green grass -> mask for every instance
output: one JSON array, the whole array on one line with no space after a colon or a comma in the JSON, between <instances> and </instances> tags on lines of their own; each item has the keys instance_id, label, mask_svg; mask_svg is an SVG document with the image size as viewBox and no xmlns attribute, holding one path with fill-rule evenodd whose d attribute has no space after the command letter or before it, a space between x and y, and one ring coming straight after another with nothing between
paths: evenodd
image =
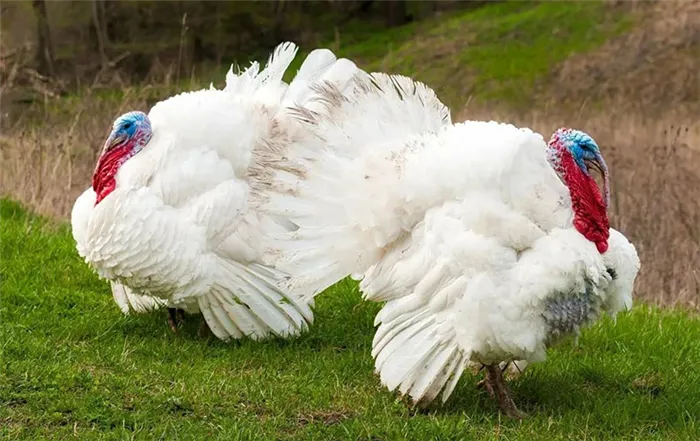
<instances>
[{"instance_id":1,"label":"green grass","mask_svg":"<svg viewBox=\"0 0 700 441\"><path fill-rule=\"evenodd\" d=\"M546 440L695 440L700 438L700 321L681 311L663 311L641 306L619 318L617 325L608 320L584 332L577 347L564 345L551 351L548 360L532 368L512 384L519 405L531 416L521 423L502 419L486 394L475 389L476 379L466 373L448 403L425 412L414 411L380 385L369 354L377 305L362 302L354 284L344 281L318 300L315 324L310 332L292 341L238 342L228 344L197 336L198 317L191 317L178 337L169 332L164 311L142 316L123 316L113 302L106 283L97 279L76 254L68 226L33 216L13 202L1 200L1 252L2 258L0 420L1 439L24 440L59 439L188 439L379 440L469 439Z\"/></svg>"},{"instance_id":2,"label":"green grass","mask_svg":"<svg viewBox=\"0 0 700 441\"><path fill-rule=\"evenodd\" d=\"M452 107L461 108L470 97L483 101L501 101L518 105L527 104L533 99L537 81L545 79L551 68L573 54L589 51L601 45L609 39L631 28L633 21L631 17L598 1L560 2L516 2L493 3L475 10L413 24L380 33L358 44L340 48L338 54L362 61L361 65L367 69L406 74L425 82L435 89L446 103Z\"/></svg>"}]
</instances>

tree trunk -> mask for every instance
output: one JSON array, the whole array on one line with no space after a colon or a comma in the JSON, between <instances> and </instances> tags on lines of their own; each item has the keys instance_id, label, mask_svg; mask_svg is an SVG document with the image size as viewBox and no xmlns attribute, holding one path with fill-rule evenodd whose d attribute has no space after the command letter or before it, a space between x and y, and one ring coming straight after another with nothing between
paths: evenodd
<instances>
[{"instance_id":1,"label":"tree trunk","mask_svg":"<svg viewBox=\"0 0 700 441\"><path fill-rule=\"evenodd\" d=\"M285 5L285 0L278 0L274 6L274 14L275 18L272 29L272 35L273 41L278 41L280 38L280 33L282 25L284 18Z\"/></svg>"},{"instance_id":2,"label":"tree trunk","mask_svg":"<svg viewBox=\"0 0 700 441\"><path fill-rule=\"evenodd\" d=\"M105 34L106 34L105 29L106 29L104 21L105 15L103 2L99 0L92 0L92 14L93 24L95 31L97 44L97 48L100 58L101 69L105 70L108 60L105 50L106 41Z\"/></svg>"},{"instance_id":3,"label":"tree trunk","mask_svg":"<svg viewBox=\"0 0 700 441\"><path fill-rule=\"evenodd\" d=\"M360 1L359 11L363 14L368 14L374 3L374 0L362 0L364 1Z\"/></svg>"},{"instance_id":4,"label":"tree trunk","mask_svg":"<svg viewBox=\"0 0 700 441\"><path fill-rule=\"evenodd\" d=\"M37 37L38 41L36 59L38 65L38 69L41 74L53 77L55 74L53 62L54 62L54 56L50 29L47 16L47 12L45 0L33 0L32 3L37 22Z\"/></svg>"},{"instance_id":5,"label":"tree trunk","mask_svg":"<svg viewBox=\"0 0 700 441\"><path fill-rule=\"evenodd\" d=\"M406 0L387 0L389 1L383 2L386 8L386 15L387 25L391 27L398 26L402 25L406 23Z\"/></svg>"}]
</instances>

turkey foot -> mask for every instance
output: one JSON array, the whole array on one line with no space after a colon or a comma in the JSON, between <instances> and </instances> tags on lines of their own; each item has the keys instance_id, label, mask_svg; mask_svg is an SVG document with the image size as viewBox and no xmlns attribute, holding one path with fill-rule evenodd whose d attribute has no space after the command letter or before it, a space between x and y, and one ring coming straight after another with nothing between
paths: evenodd
<instances>
[{"instance_id":1,"label":"turkey foot","mask_svg":"<svg viewBox=\"0 0 700 441\"><path fill-rule=\"evenodd\" d=\"M490 395L498 401L499 407L506 416L517 419L521 419L525 416L518 410L512 397L512 393L505 382L502 371L497 364L486 365L486 376L484 384Z\"/></svg>"},{"instance_id":2,"label":"turkey foot","mask_svg":"<svg viewBox=\"0 0 700 441\"><path fill-rule=\"evenodd\" d=\"M178 333L178 329L184 320L184 311L176 308L168 308L168 323L173 333Z\"/></svg>"}]
</instances>

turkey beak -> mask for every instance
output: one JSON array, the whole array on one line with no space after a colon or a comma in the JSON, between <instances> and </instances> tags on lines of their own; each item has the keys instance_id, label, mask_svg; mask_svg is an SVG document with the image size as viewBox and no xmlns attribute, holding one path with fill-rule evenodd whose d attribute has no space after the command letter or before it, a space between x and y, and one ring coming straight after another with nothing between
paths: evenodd
<instances>
[{"instance_id":1,"label":"turkey beak","mask_svg":"<svg viewBox=\"0 0 700 441\"><path fill-rule=\"evenodd\" d=\"M584 160L589 170L592 168L598 171L603 179L603 184L604 186L603 191L605 199L606 208L609 207L610 201L609 178L608 169L605 160L599 152L594 160Z\"/></svg>"},{"instance_id":2,"label":"turkey beak","mask_svg":"<svg viewBox=\"0 0 700 441\"><path fill-rule=\"evenodd\" d=\"M103 149L104 152L110 150L120 144L124 142L126 138L126 136L122 134L117 134L116 132L112 132L108 138L105 142Z\"/></svg>"}]
</instances>

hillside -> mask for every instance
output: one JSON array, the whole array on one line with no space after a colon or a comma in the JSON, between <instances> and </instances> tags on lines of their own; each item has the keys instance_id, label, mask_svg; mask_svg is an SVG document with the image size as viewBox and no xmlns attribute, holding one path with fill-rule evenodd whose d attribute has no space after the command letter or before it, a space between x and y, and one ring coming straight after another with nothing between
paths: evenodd
<instances>
[{"instance_id":1,"label":"hillside","mask_svg":"<svg viewBox=\"0 0 700 441\"><path fill-rule=\"evenodd\" d=\"M541 79L555 66L571 55L596 49L609 40L632 28L636 17L626 8L616 8L601 2L506 2L493 4L480 9L438 18L384 33L359 44L340 48L341 54L360 60L367 69L401 73L419 79L434 87L450 107L459 109L472 99L487 101L497 100L511 104L527 104L533 99L536 82Z\"/></svg>"},{"instance_id":2,"label":"hillside","mask_svg":"<svg viewBox=\"0 0 700 441\"><path fill-rule=\"evenodd\" d=\"M348 46L338 45L341 54L360 60L367 69L402 73L430 84L451 107L459 109L473 99L492 106L503 105L540 108L546 105L578 108L584 101L627 102L637 109L651 104L654 108L687 105L700 110L700 83L697 79L700 64L700 2L514 2L496 3L483 8L425 21L374 36L359 44Z\"/></svg>"},{"instance_id":3,"label":"hillside","mask_svg":"<svg viewBox=\"0 0 700 441\"><path fill-rule=\"evenodd\" d=\"M700 67L700 2L690 1L671 2L641 2L631 12L637 24L618 36L610 39L599 48L591 52L573 55L555 67L547 79L547 88L554 99L560 101L572 96L612 103L628 110L646 108L649 113L659 113L673 109L682 108L689 115L696 115L700 110L700 82L698 76Z\"/></svg>"},{"instance_id":4,"label":"hillside","mask_svg":"<svg viewBox=\"0 0 700 441\"><path fill-rule=\"evenodd\" d=\"M0 439L163 439L398 440L402 439L617 440L700 440L700 321L696 315L700 304L700 138L700 81L700 2L585 2L493 2L474 9L453 9L389 29L358 19L332 28L324 15L314 20L327 30L311 36L367 69L406 74L428 83L453 110L453 119L495 119L530 127L546 136L559 126L585 129L598 141L612 173L611 223L637 246L642 262L633 312L621 315L616 323L606 320L583 333L578 347L567 343L552 351L547 362L534 367L512 384L516 397L530 417L521 423L501 420L486 393L475 390L476 379L465 374L448 404L423 412L411 409L378 384L369 351L377 305L362 303L355 283L342 282L319 298L315 325L309 333L293 341L220 343L197 336L198 319L191 319L178 337L169 332L164 313L124 317L113 303L108 288L78 259L66 220L75 199L87 186L106 132L117 115L132 109L146 110L157 101L180 91L221 84L231 61L246 66L249 56L193 65L190 70L146 64L146 81L127 80L118 69L84 81L63 96L42 95L33 103L12 102L3 94L0 142L0 291ZM177 54L177 41L167 43L167 52ZM178 36L178 22L167 33ZM17 89L16 96L27 97L26 90ZM138 21L124 21L125 30Z\"/></svg>"},{"instance_id":5,"label":"hillside","mask_svg":"<svg viewBox=\"0 0 700 441\"><path fill-rule=\"evenodd\" d=\"M2 270L0 400L0 437L13 440L78 439L122 439L319 440L340 439L357 440L498 439L544 441L571 439L622 440L688 440L700 438L700 364L700 322L679 311L663 311L639 305L631 314L622 314L615 325L608 319L584 332L577 347L568 342L550 352L549 358L512 383L515 396L530 417L522 422L502 420L486 393L475 389L476 378L465 374L449 402L422 413L411 409L382 387L373 372L370 348L377 305L361 302L355 283L341 283L320 298L312 331L292 341L222 343L197 337L198 318L190 318L178 337L167 328L165 311L139 316L124 317L113 302L107 284L99 280L76 256L68 227L31 215L13 201L1 200L0 205Z\"/></svg>"}]
</instances>

